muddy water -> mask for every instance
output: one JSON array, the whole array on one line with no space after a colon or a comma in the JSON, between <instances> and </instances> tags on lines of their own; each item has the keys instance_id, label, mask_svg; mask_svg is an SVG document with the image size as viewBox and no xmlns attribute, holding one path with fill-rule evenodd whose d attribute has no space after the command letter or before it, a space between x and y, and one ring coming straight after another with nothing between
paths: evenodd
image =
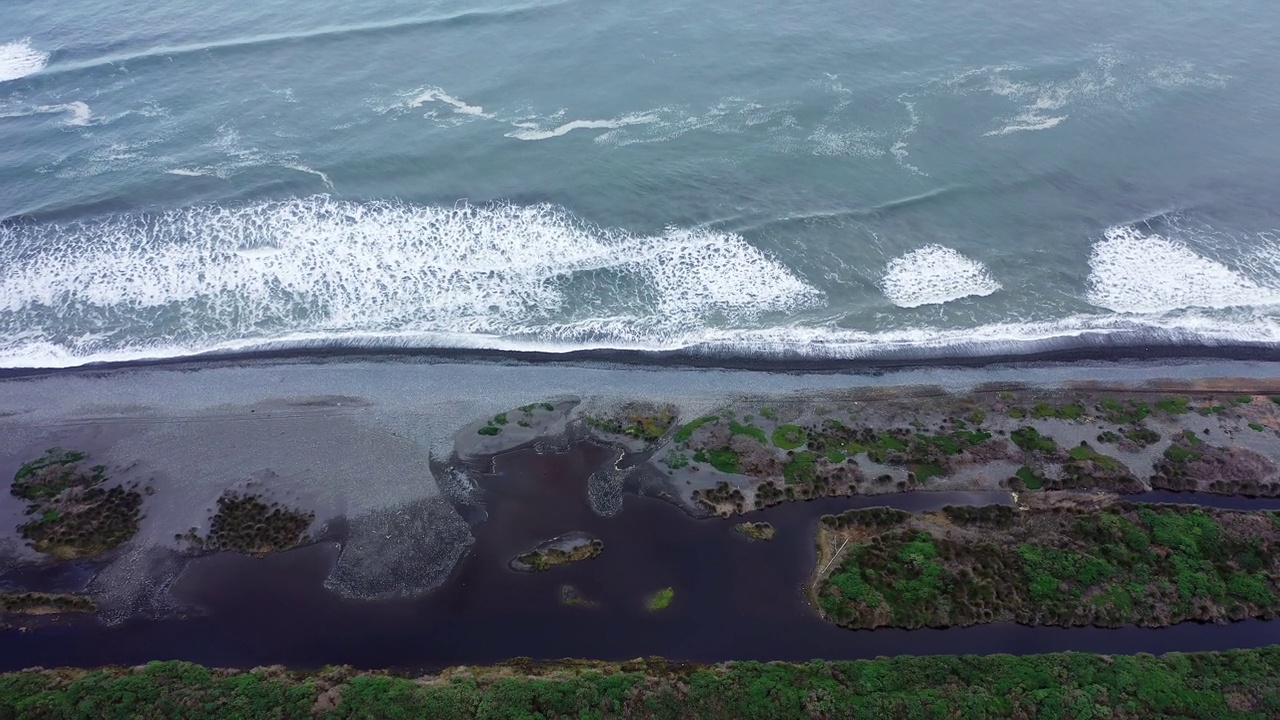
<instances>
[{"instance_id":1,"label":"muddy water","mask_svg":"<svg viewBox=\"0 0 1280 720\"><path fill-rule=\"evenodd\" d=\"M768 521L779 530L773 542L751 542L733 530L739 519L694 519L665 500L627 495L621 513L605 519L592 512L585 490L586 478L615 459L617 453L583 442L564 453L540 455L526 449L497 458L493 474L481 480L488 517L474 527L475 544L441 589L416 600L365 602L343 600L321 586L340 552L337 543L325 543L259 560L224 553L193 562L174 586L174 595L202 611L182 618L136 619L110 627L81 619L30 632L0 632L0 670L40 665L134 664L154 659L186 659L214 665L240 667L279 663L304 668L336 663L427 670L447 665L489 663L517 656L617 659L654 655L686 660L853 658L895 654L1041 652L1071 649L1112 653L1218 649L1280 643L1280 623L1252 621L1220 626L1185 624L1165 629L1034 628L1005 624L943 630L846 631L819 620L807 605L802 590L814 563L813 530L821 514L882 504L919 512L953 504L986 504L1010 501L1003 493L919 493L786 504L752 514L748 519ZM518 573L507 568L509 559L546 539L570 531L585 531L603 540L606 548L600 558L542 573ZM670 608L656 615L644 609L645 596L668 585L676 590ZM558 588L572 583L596 609L562 606ZM1190 501L1189 495L1173 495L1162 500Z\"/></svg>"}]
</instances>

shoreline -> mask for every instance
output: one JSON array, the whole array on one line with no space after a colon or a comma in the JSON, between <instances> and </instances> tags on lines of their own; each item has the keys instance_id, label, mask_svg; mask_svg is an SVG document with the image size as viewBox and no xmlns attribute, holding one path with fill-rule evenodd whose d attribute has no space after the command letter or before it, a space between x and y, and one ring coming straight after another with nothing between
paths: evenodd
<instances>
[{"instance_id":1,"label":"shoreline","mask_svg":"<svg viewBox=\"0 0 1280 720\"><path fill-rule=\"evenodd\" d=\"M89 374L134 369L173 369L182 371L251 365L403 362L407 364L473 363L481 364L612 366L818 374L869 373L949 367L974 369L1007 366L1070 364L1088 362L1144 362L1215 361L1280 362L1280 345L1265 343L1185 344L1145 340L1140 342L1092 342L1024 352L958 353L951 349L895 357L893 353L844 358L802 354L752 355L690 349L661 351L620 349L585 349L560 352L454 347L432 347L414 348L324 344L283 348L200 352L180 356L87 362L62 366L0 367L0 380L63 374Z\"/></svg>"}]
</instances>

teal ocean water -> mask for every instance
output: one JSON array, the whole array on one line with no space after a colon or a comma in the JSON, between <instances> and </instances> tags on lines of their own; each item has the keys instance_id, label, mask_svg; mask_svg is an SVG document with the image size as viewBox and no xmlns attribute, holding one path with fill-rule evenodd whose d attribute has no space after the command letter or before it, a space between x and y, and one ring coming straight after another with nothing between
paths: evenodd
<instances>
[{"instance_id":1,"label":"teal ocean water","mask_svg":"<svg viewBox=\"0 0 1280 720\"><path fill-rule=\"evenodd\" d=\"M856 358L1010 354L1087 345L1280 344L1280 38L1280 4L1267 0L1086 2L811 2L422 1L109 4L7 0L0 7L0 367L40 367L259 349L332 347L673 350L730 356Z\"/></svg>"}]
</instances>

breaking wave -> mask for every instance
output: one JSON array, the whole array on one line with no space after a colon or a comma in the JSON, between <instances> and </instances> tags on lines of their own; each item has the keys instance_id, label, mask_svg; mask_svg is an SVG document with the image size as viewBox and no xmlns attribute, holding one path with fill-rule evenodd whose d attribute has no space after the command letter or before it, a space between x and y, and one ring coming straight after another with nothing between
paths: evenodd
<instances>
[{"instance_id":1,"label":"breaking wave","mask_svg":"<svg viewBox=\"0 0 1280 720\"><path fill-rule=\"evenodd\" d=\"M1189 308L1219 309L1246 306L1280 306L1280 246L1263 238L1249 244L1273 261L1271 277L1257 277L1201 254L1184 243L1149 230L1145 231L1133 226L1116 226L1106 230L1103 239L1093 246L1090 262L1088 301L1094 305L1123 313L1162 313ZM1263 276L1266 260L1255 265Z\"/></svg>"},{"instance_id":2,"label":"breaking wave","mask_svg":"<svg viewBox=\"0 0 1280 720\"><path fill-rule=\"evenodd\" d=\"M986 266L965 256L953 249L935 244L930 244L889 261L880 287L887 298L897 306L907 308L944 303L965 297L990 295L1000 289L1001 285L991 275Z\"/></svg>"},{"instance_id":3,"label":"breaking wave","mask_svg":"<svg viewBox=\"0 0 1280 720\"><path fill-rule=\"evenodd\" d=\"M29 38L0 44L0 82L5 82L21 78L38 72L45 67L49 59L49 54L34 48Z\"/></svg>"},{"instance_id":4,"label":"breaking wave","mask_svg":"<svg viewBox=\"0 0 1280 720\"><path fill-rule=\"evenodd\" d=\"M1235 267L1143 225L1111 228L1095 245L1085 299L1100 309L1060 317L971 322L939 316L935 323L878 321L871 327L844 327L820 290L776 258L734 233L700 228L671 228L651 236L595 226L554 205L421 206L398 202L355 202L321 196L229 207L213 205L60 224L0 223L0 368L50 367L263 351L309 352L334 348L408 351L432 348L548 352L637 350L733 357L873 359L1008 355L1077 347L1150 344L1220 344L1280 346L1279 284L1280 250L1260 240L1252 246L1276 254ZM1002 286L983 263L935 243L892 259L879 282L886 297L902 309L994 294Z\"/></svg>"},{"instance_id":5,"label":"breaking wave","mask_svg":"<svg viewBox=\"0 0 1280 720\"><path fill-rule=\"evenodd\" d=\"M658 343L712 324L742 327L764 314L791 311L816 303L821 294L772 257L730 233L679 229L648 237L595 227L551 205L425 207L392 202L355 203L321 196L233 208L204 206L151 215L126 215L72 225L0 226L0 357L29 356L35 346L61 346L72 356L94 356L136 346L202 348L285 339L375 336L532 337L611 343Z\"/></svg>"}]
</instances>

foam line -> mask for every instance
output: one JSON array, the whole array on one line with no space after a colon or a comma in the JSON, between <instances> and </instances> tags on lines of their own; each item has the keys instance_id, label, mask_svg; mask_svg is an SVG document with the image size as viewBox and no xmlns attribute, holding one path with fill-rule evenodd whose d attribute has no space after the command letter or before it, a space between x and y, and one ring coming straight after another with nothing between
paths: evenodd
<instances>
[{"instance_id":1,"label":"foam line","mask_svg":"<svg viewBox=\"0 0 1280 720\"><path fill-rule=\"evenodd\" d=\"M515 124L519 129L507 133L506 137L529 141L543 140L563 136L575 130L590 129L604 129L608 130L621 128L633 125L641 125L653 123L659 120L658 116L652 113L638 113L626 115L616 119L606 120L576 120L563 124L551 129L542 129L535 125L522 123Z\"/></svg>"},{"instance_id":2,"label":"foam line","mask_svg":"<svg viewBox=\"0 0 1280 720\"><path fill-rule=\"evenodd\" d=\"M485 113L482 107L471 105L445 92L439 88L429 88L420 92L409 101L410 107L416 108L428 103L442 103L452 108L456 112L461 114L489 118L493 116Z\"/></svg>"}]
</instances>

